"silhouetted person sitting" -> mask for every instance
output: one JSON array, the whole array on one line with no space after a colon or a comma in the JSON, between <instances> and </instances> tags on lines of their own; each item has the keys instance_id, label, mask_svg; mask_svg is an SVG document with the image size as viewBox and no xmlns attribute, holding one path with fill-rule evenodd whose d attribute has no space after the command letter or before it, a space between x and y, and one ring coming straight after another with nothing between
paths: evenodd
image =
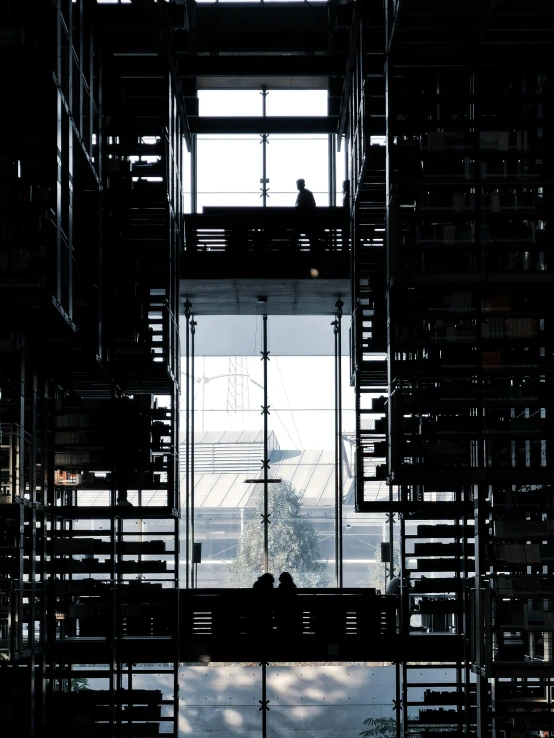
<instances>
[{"instance_id":1,"label":"silhouetted person sitting","mask_svg":"<svg viewBox=\"0 0 554 738\"><path fill-rule=\"evenodd\" d=\"M274 576L270 573L263 573L253 585L253 589L264 590L268 590L273 589L274 585Z\"/></svg>"},{"instance_id":2,"label":"silhouetted person sitting","mask_svg":"<svg viewBox=\"0 0 554 738\"><path fill-rule=\"evenodd\" d=\"M278 596L275 610L278 635L283 638L295 638L301 635L302 631L302 617L297 598L295 596L291 598L290 595L296 595L297 587L290 573L284 571L279 577Z\"/></svg>"},{"instance_id":3,"label":"silhouetted person sitting","mask_svg":"<svg viewBox=\"0 0 554 738\"><path fill-rule=\"evenodd\" d=\"M284 571L279 577L279 582L278 589L281 590L294 592L298 588L294 581L290 573Z\"/></svg>"},{"instance_id":4,"label":"silhouetted person sitting","mask_svg":"<svg viewBox=\"0 0 554 738\"><path fill-rule=\"evenodd\" d=\"M316 209L316 205L315 199L312 192L305 187L305 179L298 179L296 182L298 193L295 204L300 210L312 212ZM320 244L319 241L319 235L316 228L311 228L308 226L305 231L298 231L296 235L296 244L297 246L301 232L305 232L310 244L310 248L312 251L317 250Z\"/></svg>"},{"instance_id":5,"label":"silhouetted person sitting","mask_svg":"<svg viewBox=\"0 0 554 738\"><path fill-rule=\"evenodd\" d=\"M272 602L273 598L268 598L264 595L274 589L274 576L270 573L263 573L252 586L262 595L257 603L253 605L248 618L250 623L248 630L253 636L264 638L273 632L273 606Z\"/></svg>"},{"instance_id":6,"label":"silhouetted person sitting","mask_svg":"<svg viewBox=\"0 0 554 738\"><path fill-rule=\"evenodd\" d=\"M396 624L399 625L399 617L401 582L402 584L401 575L400 571L395 574L393 578L387 583L385 591L385 595L394 595L396 599L395 605L396 609Z\"/></svg>"}]
</instances>

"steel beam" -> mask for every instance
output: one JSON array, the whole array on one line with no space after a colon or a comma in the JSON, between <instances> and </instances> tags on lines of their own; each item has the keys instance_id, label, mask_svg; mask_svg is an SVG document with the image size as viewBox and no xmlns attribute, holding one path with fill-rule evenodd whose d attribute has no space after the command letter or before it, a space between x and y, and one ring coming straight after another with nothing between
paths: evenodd
<instances>
[{"instance_id":1,"label":"steel beam","mask_svg":"<svg viewBox=\"0 0 554 738\"><path fill-rule=\"evenodd\" d=\"M342 54L327 55L290 55L286 56L282 54L236 55L223 54L219 55L204 55L186 56L177 52L178 58L183 61L183 68L180 73L183 78L210 77L297 77L342 76L346 68L346 55Z\"/></svg>"},{"instance_id":2,"label":"steel beam","mask_svg":"<svg viewBox=\"0 0 554 738\"><path fill-rule=\"evenodd\" d=\"M283 116L255 117L228 116L222 117L203 116L195 118L190 118L190 131L194 134L214 135L221 134L300 134L311 135L318 134L325 135L337 133L338 116L293 116L287 117Z\"/></svg>"}]
</instances>

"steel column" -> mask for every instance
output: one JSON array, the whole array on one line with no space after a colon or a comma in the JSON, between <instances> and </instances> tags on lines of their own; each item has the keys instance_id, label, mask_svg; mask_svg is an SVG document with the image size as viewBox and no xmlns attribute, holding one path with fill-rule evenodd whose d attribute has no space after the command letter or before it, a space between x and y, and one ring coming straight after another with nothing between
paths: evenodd
<instances>
[{"instance_id":1,"label":"steel column","mask_svg":"<svg viewBox=\"0 0 554 738\"><path fill-rule=\"evenodd\" d=\"M191 163L190 173L191 201L191 213L198 213L198 167L197 144L197 134L191 134L191 143L190 147Z\"/></svg>"},{"instance_id":2,"label":"steel column","mask_svg":"<svg viewBox=\"0 0 554 738\"><path fill-rule=\"evenodd\" d=\"M191 318L190 303L186 301L185 306L186 327L185 336L185 404L186 408L185 417L185 565L186 569L185 584L185 588L189 589L190 583L190 474L190 322Z\"/></svg>"},{"instance_id":3,"label":"steel column","mask_svg":"<svg viewBox=\"0 0 554 738\"><path fill-rule=\"evenodd\" d=\"M190 331L191 335L190 342L190 429L190 485L189 489L190 495L190 503L189 507L190 513L190 544L187 548L191 550L194 544L195 536L195 510L194 477L195 445L194 443L195 423L194 415L195 411L194 389L195 373L194 361L195 363L195 332L196 322L191 313L190 326ZM195 571L195 567L191 565L191 585L193 588L197 586Z\"/></svg>"},{"instance_id":4,"label":"steel column","mask_svg":"<svg viewBox=\"0 0 554 738\"><path fill-rule=\"evenodd\" d=\"M267 665L266 661L261 663L262 671L262 698L260 701L261 706L259 709L262 714L262 738L267 738L267 712L269 711L267 695Z\"/></svg>"},{"instance_id":5,"label":"steel column","mask_svg":"<svg viewBox=\"0 0 554 738\"><path fill-rule=\"evenodd\" d=\"M335 319L332 323L334 331L335 345L334 350L335 365L334 369L335 381L335 573L336 587L340 589L343 585L342 538L342 516L343 512L342 505L342 488L343 484L342 467L342 384L341 357L341 325L343 302L339 298L335 305L336 309Z\"/></svg>"},{"instance_id":6,"label":"steel column","mask_svg":"<svg viewBox=\"0 0 554 738\"><path fill-rule=\"evenodd\" d=\"M336 206L336 135L331 133L328 137L328 168L329 182L328 184L329 188L329 206L332 207Z\"/></svg>"},{"instance_id":7,"label":"steel column","mask_svg":"<svg viewBox=\"0 0 554 738\"><path fill-rule=\"evenodd\" d=\"M267 349L267 315L263 315L263 348L261 352L263 364L263 404L262 408L263 422L263 440L264 444L263 461L263 493L264 497L263 516L262 522L264 527L264 574L269 571L268 530L269 523L268 494L269 485L268 481L269 467L268 438L268 419L269 411L267 385L267 367L269 359L269 352Z\"/></svg>"},{"instance_id":8,"label":"steel column","mask_svg":"<svg viewBox=\"0 0 554 738\"><path fill-rule=\"evenodd\" d=\"M267 172L267 147L269 134L265 133L260 134L262 147L262 177L261 181L262 187L261 186L262 206L267 207L268 190L267 183L268 185ZM266 106L268 93L267 86L262 85L262 116L265 120L267 116Z\"/></svg>"}]
</instances>

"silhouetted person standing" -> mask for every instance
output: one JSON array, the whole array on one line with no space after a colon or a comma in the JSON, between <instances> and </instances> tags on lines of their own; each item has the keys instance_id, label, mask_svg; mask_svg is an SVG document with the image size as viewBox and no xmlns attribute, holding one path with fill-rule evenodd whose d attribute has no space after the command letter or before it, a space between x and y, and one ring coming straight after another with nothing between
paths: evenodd
<instances>
[{"instance_id":1,"label":"silhouetted person standing","mask_svg":"<svg viewBox=\"0 0 554 738\"><path fill-rule=\"evenodd\" d=\"M272 595L268 594L274 589L274 576L270 573L263 573L252 586L258 593L256 597L257 602L253 607L249 614L250 624L248 630L254 637L261 638L267 637L273 630L273 612Z\"/></svg>"},{"instance_id":2,"label":"silhouetted person standing","mask_svg":"<svg viewBox=\"0 0 554 738\"><path fill-rule=\"evenodd\" d=\"M298 193L296 201L296 207L303 208L315 208L316 206L315 199L312 192L305 187L305 179L298 179L296 182Z\"/></svg>"},{"instance_id":3,"label":"silhouetted person standing","mask_svg":"<svg viewBox=\"0 0 554 738\"><path fill-rule=\"evenodd\" d=\"M296 182L298 193L295 204L297 208L303 211L310 211L307 220L312 220L312 213L316 207L315 199L312 192L305 187L305 179L298 179ZM297 244L301 232L305 232L310 244L310 249L313 251L318 249L319 245L319 235L317 229L312 227L308 224L305 231L300 230L297 235Z\"/></svg>"},{"instance_id":4,"label":"silhouetted person standing","mask_svg":"<svg viewBox=\"0 0 554 738\"><path fill-rule=\"evenodd\" d=\"M278 594L276 605L276 617L277 629L279 636L286 640L294 639L300 636L302 632L302 616L296 595L297 591L297 587L290 573L283 571L279 577Z\"/></svg>"},{"instance_id":5,"label":"silhouetted person standing","mask_svg":"<svg viewBox=\"0 0 554 738\"><path fill-rule=\"evenodd\" d=\"M350 207L350 179L345 179L342 184L342 197L343 195L342 204L349 215Z\"/></svg>"}]
</instances>

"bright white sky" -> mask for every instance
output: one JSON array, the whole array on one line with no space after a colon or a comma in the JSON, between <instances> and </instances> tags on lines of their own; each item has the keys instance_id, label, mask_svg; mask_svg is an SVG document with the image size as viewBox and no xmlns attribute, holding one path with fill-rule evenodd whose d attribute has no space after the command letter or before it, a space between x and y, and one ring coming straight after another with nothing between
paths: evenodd
<instances>
[{"instance_id":1,"label":"bright white sky","mask_svg":"<svg viewBox=\"0 0 554 738\"><path fill-rule=\"evenodd\" d=\"M268 389L270 409L269 429L274 431L281 447L285 449L334 449L334 357L272 357L268 366ZM232 379L226 376L229 372L229 359L225 357L197 357L195 365L195 416L196 430L263 430L263 419L261 413L263 398L262 388L257 385L263 385L263 367L260 358L250 357L246 359L246 371L251 378L242 380L245 396L244 413L227 413L227 399ZM354 431L354 393L349 384L349 359L343 357L342 363L343 381L343 431ZM209 381L197 381L204 377ZM185 399L182 395L182 408Z\"/></svg>"}]
</instances>

